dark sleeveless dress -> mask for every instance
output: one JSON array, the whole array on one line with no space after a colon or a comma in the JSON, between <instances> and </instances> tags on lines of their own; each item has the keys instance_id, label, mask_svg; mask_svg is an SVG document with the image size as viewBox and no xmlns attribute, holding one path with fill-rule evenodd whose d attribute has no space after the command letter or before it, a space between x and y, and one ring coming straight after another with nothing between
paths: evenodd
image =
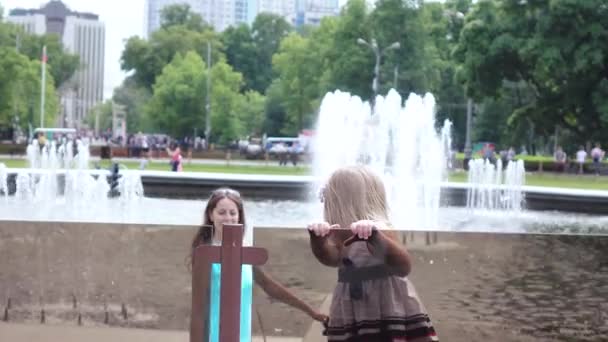
<instances>
[{"instance_id":1,"label":"dark sleeveless dress","mask_svg":"<svg viewBox=\"0 0 608 342\"><path fill-rule=\"evenodd\" d=\"M339 280L334 292L329 314L330 318L324 334L328 337L328 341L364 341L368 342L377 341L386 341L395 342L400 341L415 342L438 341L437 335L426 311L418 297L413 285L406 277L399 277L392 274L389 267L383 263L382 259L370 253L365 242L356 242L343 250L342 261L339 267Z\"/></svg>"}]
</instances>

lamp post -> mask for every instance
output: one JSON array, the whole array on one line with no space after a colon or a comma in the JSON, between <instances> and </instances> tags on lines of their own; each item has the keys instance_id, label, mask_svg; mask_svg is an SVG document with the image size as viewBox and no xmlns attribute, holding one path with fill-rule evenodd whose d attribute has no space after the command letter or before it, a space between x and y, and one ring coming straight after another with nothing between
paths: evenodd
<instances>
[{"instance_id":1,"label":"lamp post","mask_svg":"<svg viewBox=\"0 0 608 342\"><path fill-rule=\"evenodd\" d=\"M47 48L45 44L42 51L41 66L41 92L40 97L41 95L40 108L40 128L44 128L45 105L45 99L46 79L46 75L47 53Z\"/></svg>"},{"instance_id":2,"label":"lamp post","mask_svg":"<svg viewBox=\"0 0 608 342\"><path fill-rule=\"evenodd\" d=\"M468 162L472 157L471 134L472 126L473 102L471 98L467 96L465 91L465 97L467 101L466 106L466 121L465 142L464 153L465 155L463 168L468 171ZM451 10L447 10L443 13L446 18L449 18L453 25L457 22L464 22L465 18L465 14L459 11ZM448 32L448 40L454 39L452 32Z\"/></svg>"},{"instance_id":3,"label":"lamp post","mask_svg":"<svg viewBox=\"0 0 608 342\"><path fill-rule=\"evenodd\" d=\"M472 157L471 134L472 118L473 104L471 98L467 98L466 126L465 140L464 155L465 153L464 159L464 163L463 168L468 171L468 162Z\"/></svg>"},{"instance_id":4,"label":"lamp post","mask_svg":"<svg viewBox=\"0 0 608 342\"><path fill-rule=\"evenodd\" d=\"M383 49L380 49L375 39L373 38L371 39L371 43L369 43L365 40L361 38L357 38L357 43L364 45L370 48L374 53L376 58L374 70L374 79L372 84L373 94L373 98L374 100L378 92L380 79L380 67L382 55L384 55L387 51L400 48L400 42L395 42Z\"/></svg>"},{"instance_id":5,"label":"lamp post","mask_svg":"<svg viewBox=\"0 0 608 342\"><path fill-rule=\"evenodd\" d=\"M211 44L209 40L207 43L207 65L206 100L206 109L205 132L205 138L208 144L210 142L209 138L211 130L211 114L210 112L211 108L210 104L211 78Z\"/></svg>"}]
</instances>

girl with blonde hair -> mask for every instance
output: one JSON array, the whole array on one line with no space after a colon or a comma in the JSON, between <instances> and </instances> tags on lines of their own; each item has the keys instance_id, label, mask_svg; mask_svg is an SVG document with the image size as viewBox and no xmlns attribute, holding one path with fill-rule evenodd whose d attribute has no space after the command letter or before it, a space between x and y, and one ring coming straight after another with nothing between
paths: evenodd
<instances>
[{"instance_id":1,"label":"girl with blonde hair","mask_svg":"<svg viewBox=\"0 0 608 342\"><path fill-rule=\"evenodd\" d=\"M411 271L411 259L407 250L399 241L396 233L389 224L387 197L383 182L371 169L361 166L337 169L331 176L320 194L324 207L324 222L309 225L311 249L316 258L325 265L338 268L338 282L333 293L328 322L324 333L330 341L439 341L434 328L410 281L406 277ZM350 228L342 230L331 230L336 228Z\"/></svg>"}]
</instances>

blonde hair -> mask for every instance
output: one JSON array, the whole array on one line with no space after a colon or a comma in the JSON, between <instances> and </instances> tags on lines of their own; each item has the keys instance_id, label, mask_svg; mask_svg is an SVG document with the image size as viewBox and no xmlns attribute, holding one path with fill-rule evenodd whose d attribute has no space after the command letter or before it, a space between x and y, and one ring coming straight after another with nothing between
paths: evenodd
<instances>
[{"instance_id":1,"label":"blonde hair","mask_svg":"<svg viewBox=\"0 0 608 342\"><path fill-rule=\"evenodd\" d=\"M344 228L350 227L351 223L361 220L373 220L382 221L388 223L388 209L386 193L383 181L380 177L369 168L362 166L354 166L352 167L347 167L336 170L330 177L325 187L322 191L322 196L324 204L324 217L327 222L331 224L338 224Z\"/></svg>"}]
</instances>

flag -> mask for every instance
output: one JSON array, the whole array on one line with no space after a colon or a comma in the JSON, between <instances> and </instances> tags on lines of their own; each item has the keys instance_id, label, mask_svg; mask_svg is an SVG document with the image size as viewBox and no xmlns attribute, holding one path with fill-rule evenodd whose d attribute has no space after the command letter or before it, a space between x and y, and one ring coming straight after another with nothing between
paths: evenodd
<instances>
[{"instance_id":1,"label":"flag","mask_svg":"<svg viewBox=\"0 0 608 342\"><path fill-rule=\"evenodd\" d=\"M46 46L43 46L43 50L41 60L41 62L46 64L48 59L47 55Z\"/></svg>"}]
</instances>

